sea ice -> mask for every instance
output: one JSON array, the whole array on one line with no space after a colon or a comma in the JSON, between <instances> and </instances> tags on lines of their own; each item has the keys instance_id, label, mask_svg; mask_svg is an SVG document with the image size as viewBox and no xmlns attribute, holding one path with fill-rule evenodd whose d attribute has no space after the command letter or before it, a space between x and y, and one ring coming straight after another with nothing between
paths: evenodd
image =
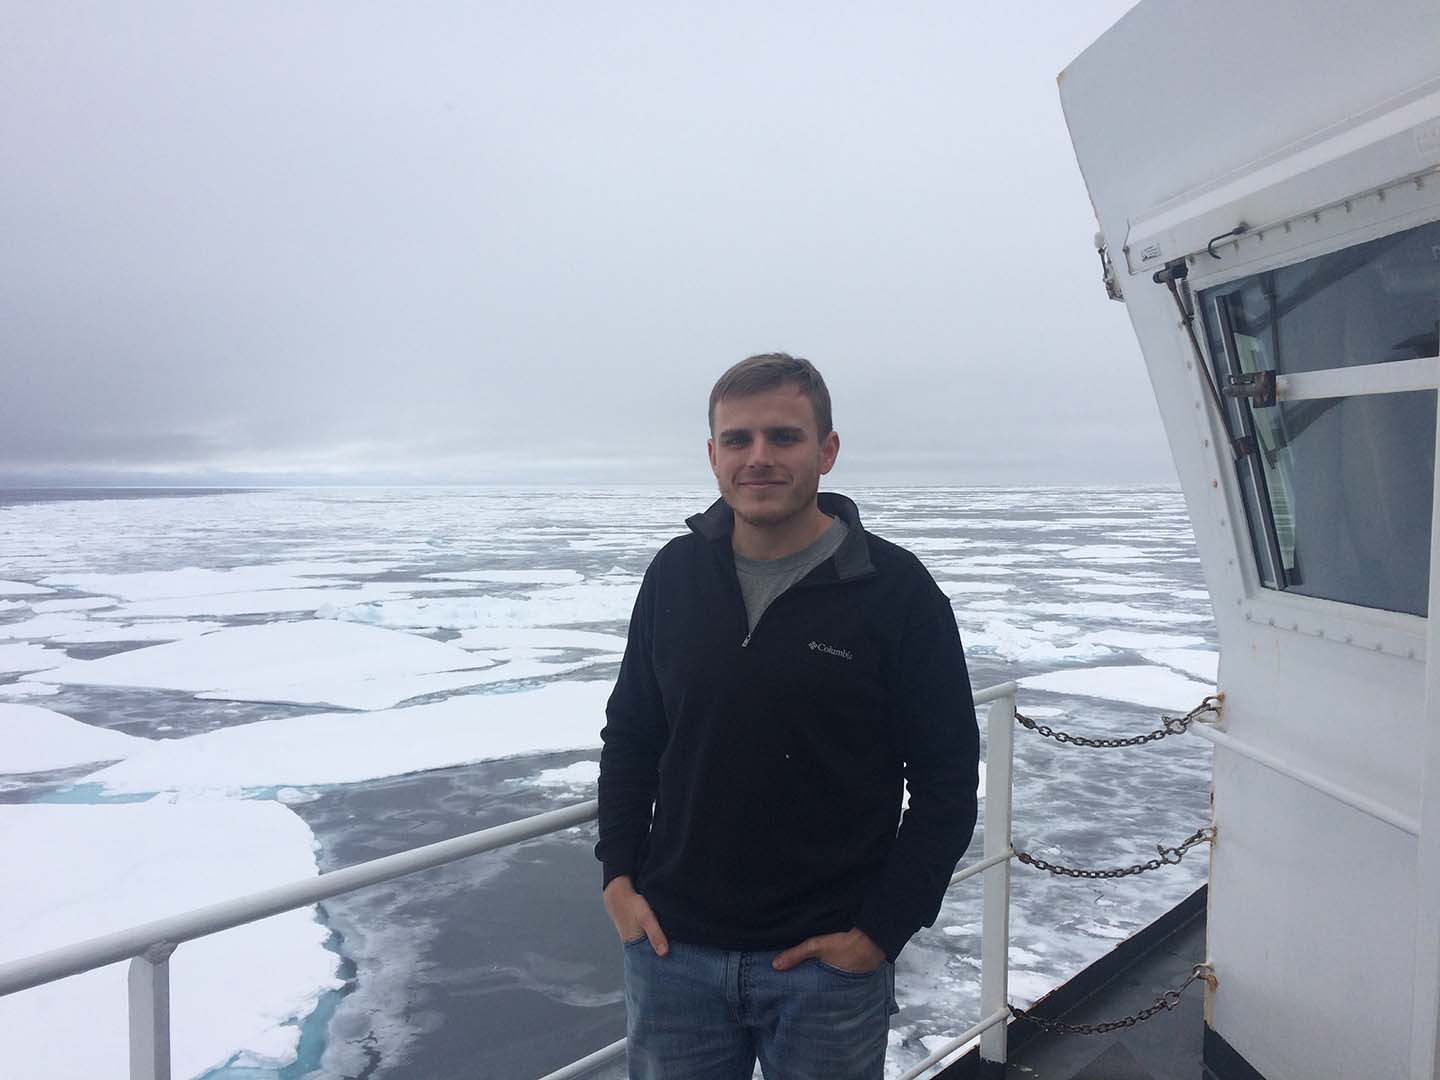
<instances>
[{"instance_id":1,"label":"sea ice","mask_svg":"<svg viewBox=\"0 0 1440 1080\"><path fill-rule=\"evenodd\" d=\"M51 696L59 693L60 688L55 685L22 680L17 682L0 684L0 698L6 699L10 698L40 696Z\"/></svg>"},{"instance_id":2,"label":"sea ice","mask_svg":"<svg viewBox=\"0 0 1440 1080\"><path fill-rule=\"evenodd\" d=\"M1213 684L1217 682L1219 656L1217 652L1191 649L1157 649L1141 653L1142 657L1150 662L1180 671Z\"/></svg>"},{"instance_id":3,"label":"sea ice","mask_svg":"<svg viewBox=\"0 0 1440 1080\"><path fill-rule=\"evenodd\" d=\"M1205 644L1205 638L1194 635L1180 635L1155 632L1140 632L1117 630L1105 630L1087 636L1093 643L1124 649L1138 650L1157 649L1181 649Z\"/></svg>"},{"instance_id":4,"label":"sea ice","mask_svg":"<svg viewBox=\"0 0 1440 1080\"><path fill-rule=\"evenodd\" d=\"M577 762L565 767L542 770L529 779L529 783L541 788L569 788L590 786L598 782L599 770L599 762L586 760Z\"/></svg>"},{"instance_id":5,"label":"sea ice","mask_svg":"<svg viewBox=\"0 0 1440 1080\"><path fill-rule=\"evenodd\" d=\"M294 812L276 802L151 799L147 802L98 806L40 804L0 805L0 848L25 885L0 890L0 961L15 959L316 874L313 834ZM302 909L181 945L172 958L172 1063L175 1077L193 1077L239 1054L281 1066L296 1059L299 1035L296 1019L309 1015L322 993L339 988L336 954L324 947L329 933L310 909ZM0 999L0 1031L4 1031L6 1070L23 1063L25 1072L6 1072L18 1080L85 1080L122 1074L128 1057L126 964L116 964ZM61 1017L83 1017L83 1035L67 1034Z\"/></svg>"},{"instance_id":6,"label":"sea ice","mask_svg":"<svg viewBox=\"0 0 1440 1080\"><path fill-rule=\"evenodd\" d=\"M543 628L480 627L464 630L448 643L467 649L520 649L524 648L623 651L627 643L626 636L590 631Z\"/></svg>"},{"instance_id":7,"label":"sea ice","mask_svg":"<svg viewBox=\"0 0 1440 1080\"><path fill-rule=\"evenodd\" d=\"M286 589L301 589L320 584L272 565L251 565L222 570L188 567L174 570L125 573L97 573L55 574L41 580L47 585L62 586L87 592L137 601Z\"/></svg>"},{"instance_id":8,"label":"sea ice","mask_svg":"<svg viewBox=\"0 0 1440 1080\"><path fill-rule=\"evenodd\" d=\"M66 684L147 687L187 691L221 699L323 704L358 709L386 708L409 698L475 684L474 670L488 665L488 659L444 643L384 629L334 621L310 620L228 628L193 639L152 646L88 661L72 661L38 677L36 681Z\"/></svg>"},{"instance_id":9,"label":"sea ice","mask_svg":"<svg viewBox=\"0 0 1440 1080\"><path fill-rule=\"evenodd\" d=\"M53 589L28 583L8 580L0 580L0 596L25 596L47 594L54 592Z\"/></svg>"},{"instance_id":10,"label":"sea ice","mask_svg":"<svg viewBox=\"0 0 1440 1080\"><path fill-rule=\"evenodd\" d=\"M948 597L953 598L966 594L994 594L1012 591L1013 586L999 583L966 581L954 581L946 580L937 582L940 589Z\"/></svg>"},{"instance_id":11,"label":"sea ice","mask_svg":"<svg viewBox=\"0 0 1440 1080\"><path fill-rule=\"evenodd\" d=\"M1132 546L1098 544L1100 545L1084 545L1070 548L1061 553L1068 559L1095 562L1127 562L1149 560L1152 556L1143 550Z\"/></svg>"},{"instance_id":12,"label":"sea ice","mask_svg":"<svg viewBox=\"0 0 1440 1080\"><path fill-rule=\"evenodd\" d=\"M1145 586L1096 582L1084 583L1067 583L1064 587L1070 591L1089 595L1112 596L1140 595L1154 593L1160 590L1160 585Z\"/></svg>"},{"instance_id":13,"label":"sea ice","mask_svg":"<svg viewBox=\"0 0 1440 1080\"><path fill-rule=\"evenodd\" d=\"M334 617L396 628L438 628L459 630L482 627L538 627L626 621L630 616L637 591L637 586L595 583L540 589L521 597L486 596L461 599L421 598L325 609L324 613Z\"/></svg>"},{"instance_id":14,"label":"sea ice","mask_svg":"<svg viewBox=\"0 0 1440 1080\"><path fill-rule=\"evenodd\" d=\"M579 584L585 577L577 571L568 569L550 570L545 569L525 570L512 570L497 569L489 570L441 572L424 574L424 578L485 583L549 585L562 585Z\"/></svg>"},{"instance_id":15,"label":"sea ice","mask_svg":"<svg viewBox=\"0 0 1440 1080\"><path fill-rule=\"evenodd\" d=\"M24 601L14 600L0 600L0 612L26 610L30 610L30 605Z\"/></svg>"},{"instance_id":16,"label":"sea ice","mask_svg":"<svg viewBox=\"0 0 1440 1080\"><path fill-rule=\"evenodd\" d=\"M533 691L468 695L406 708L363 713L326 713L287 717L221 729L182 739L156 741L148 750L85 778L112 793L144 793L188 788L232 790L349 783L529 753L584 749L598 746L610 680L553 682Z\"/></svg>"},{"instance_id":17,"label":"sea ice","mask_svg":"<svg viewBox=\"0 0 1440 1080\"><path fill-rule=\"evenodd\" d=\"M1020 679L1019 684L1027 689L1129 702L1152 708L1188 710L1214 691L1214 686L1193 681L1175 672L1151 665L1128 665L1064 670Z\"/></svg>"},{"instance_id":18,"label":"sea ice","mask_svg":"<svg viewBox=\"0 0 1440 1080\"><path fill-rule=\"evenodd\" d=\"M84 611L115 607L116 602L113 598L105 597L86 597L82 598L62 599L34 602L31 606L36 613L49 613L71 611Z\"/></svg>"},{"instance_id":19,"label":"sea ice","mask_svg":"<svg viewBox=\"0 0 1440 1080\"><path fill-rule=\"evenodd\" d=\"M89 763L120 760L152 744L150 740L87 724L46 708L24 704L0 703L0 774L39 772Z\"/></svg>"},{"instance_id":20,"label":"sea ice","mask_svg":"<svg viewBox=\"0 0 1440 1080\"><path fill-rule=\"evenodd\" d=\"M1067 628L1067 632L1059 635L1040 629L1018 626L1002 620L988 619L978 630L968 629L962 635L967 647L991 651L1000 658L1016 662L1049 663L1096 659L1110 655L1109 649L1094 643L1093 639L1083 636L1076 640L1077 628Z\"/></svg>"},{"instance_id":21,"label":"sea ice","mask_svg":"<svg viewBox=\"0 0 1440 1080\"><path fill-rule=\"evenodd\" d=\"M17 673L34 672L54 668L68 662L68 657L63 650L48 649L41 646L27 643L0 644L0 673Z\"/></svg>"}]
</instances>

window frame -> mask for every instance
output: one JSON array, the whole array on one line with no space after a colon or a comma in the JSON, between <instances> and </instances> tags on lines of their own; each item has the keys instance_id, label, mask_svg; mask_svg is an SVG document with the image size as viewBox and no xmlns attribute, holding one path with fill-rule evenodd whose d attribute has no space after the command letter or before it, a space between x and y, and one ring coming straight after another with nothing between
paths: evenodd
<instances>
[{"instance_id":1,"label":"window frame","mask_svg":"<svg viewBox=\"0 0 1440 1080\"><path fill-rule=\"evenodd\" d=\"M1234 460L1223 440L1214 440L1217 473L1245 590L1240 602L1245 620L1425 661L1428 617L1292 592L1264 584L1259 553L1250 529L1246 499ZM1226 252L1223 260L1189 255L1190 274L1184 283L1185 299L1198 322L1196 337L1211 373L1221 373L1231 358L1216 358L1204 326L1199 296L1211 289L1440 221L1440 197L1431 197L1412 209L1389 216L1314 211L1288 223L1278 241ZM1422 390L1437 392L1436 470L1432 522L1440 519L1440 357L1373 363L1278 376L1277 399L1291 401ZM1275 527L1267 489L1263 489L1266 544L1274 542ZM1440 540L1432 523L1430 574L1440 573ZM1233 340L1227 320L1226 341Z\"/></svg>"}]
</instances>

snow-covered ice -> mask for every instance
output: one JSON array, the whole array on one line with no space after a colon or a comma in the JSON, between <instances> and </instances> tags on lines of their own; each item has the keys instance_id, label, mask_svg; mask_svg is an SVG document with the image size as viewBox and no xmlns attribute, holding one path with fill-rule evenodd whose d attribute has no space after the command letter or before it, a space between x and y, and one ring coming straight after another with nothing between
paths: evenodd
<instances>
[{"instance_id":1,"label":"snow-covered ice","mask_svg":"<svg viewBox=\"0 0 1440 1080\"><path fill-rule=\"evenodd\" d=\"M579 584L585 577L577 571L569 569L536 569L530 570L495 569L491 570L456 571L423 574L426 579L437 579L482 583L551 585Z\"/></svg>"},{"instance_id":2,"label":"snow-covered ice","mask_svg":"<svg viewBox=\"0 0 1440 1080\"><path fill-rule=\"evenodd\" d=\"M33 596L53 593L54 590L43 586L22 582L6 580L0 580L0 596Z\"/></svg>"},{"instance_id":3,"label":"snow-covered ice","mask_svg":"<svg viewBox=\"0 0 1440 1080\"><path fill-rule=\"evenodd\" d=\"M0 673L17 673L34 672L54 668L69 661L64 650L52 649L29 643L13 643L0 645Z\"/></svg>"},{"instance_id":4,"label":"snow-covered ice","mask_svg":"<svg viewBox=\"0 0 1440 1080\"><path fill-rule=\"evenodd\" d=\"M1155 708L1187 711L1213 692L1214 686L1196 682L1172 671L1148 665L1127 665L1063 670L1020 679L1019 684L1027 689L1124 701Z\"/></svg>"},{"instance_id":5,"label":"snow-covered ice","mask_svg":"<svg viewBox=\"0 0 1440 1080\"><path fill-rule=\"evenodd\" d=\"M147 802L99 806L42 804L0 805L0 844L8 869L20 871L24 886L0 889L0 961L15 959L316 874L312 833L294 812L276 802L153 799ZM172 958L172 1058L175 1077L191 1077L240 1055L240 1061L277 1067L295 1060L300 1032L294 1021L309 1014L322 993L338 988L337 956L325 947L328 932L307 908L181 945ZM5 1031L5 1075L16 1080L85 1080L122 1075L128 1058L126 964L117 964L0 999L0 1031Z\"/></svg>"},{"instance_id":6,"label":"snow-covered ice","mask_svg":"<svg viewBox=\"0 0 1440 1080\"><path fill-rule=\"evenodd\" d=\"M87 724L52 710L32 705L0 702L0 774L39 772L95 762L105 762L123 759L151 744L150 740Z\"/></svg>"},{"instance_id":7,"label":"snow-covered ice","mask_svg":"<svg viewBox=\"0 0 1440 1080\"><path fill-rule=\"evenodd\" d=\"M275 787L342 784L528 753L597 747L610 681L559 681L528 692L468 695L408 708L361 713L321 713L250 723L180 739L156 741L148 750L85 778L113 794L199 789L234 791Z\"/></svg>"},{"instance_id":8,"label":"snow-covered ice","mask_svg":"<svg viewBox=\"0 0 1440 1080\"><path fill-rule=\"evenodd\" d=\"M90 661L74 661L42 674L35 680L65 684L148 687L182 690L222 699L322 704L357 709L387 708L412 697L475 684L474 678L457 672L488 666L489 660L474 653L418 636L356 624L321 619L229 628L189 640L151 646Z\"/></svg>"},{"instance_id":9,"label":"snow-covered ice","mask_svg":"<svg viewBox=\"0 0 1440 1080\"><path fill-rule=\"evenodd\" d=\"M1214 684L1218 677L1219 654L1212 651L1192 649L1156 649L1143 652L1142 657L1150 662L1165 666Z\"/></svg>"},{"instance_id":10,"label":"snow-covered ice","mask_svg":"<svg viewBox=\"0 0 1440 1080\"><path fill-rule=\"evenodd\" d=\"M531 649L566 649L623 651L627 643L626 636L591 631L544 628L480 627L465 629L449 643L467 649L490 650Z\"/></svg>"}]
</instances>

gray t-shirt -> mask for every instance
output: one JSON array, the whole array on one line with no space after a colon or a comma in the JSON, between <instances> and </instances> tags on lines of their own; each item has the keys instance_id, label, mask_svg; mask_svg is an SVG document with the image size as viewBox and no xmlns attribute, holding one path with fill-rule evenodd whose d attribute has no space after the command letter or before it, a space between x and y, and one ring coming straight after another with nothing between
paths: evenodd
<instances>
[{"instance_id":1,"label":"gray t-shirt","mask_svg":"<svg viewBox=\"0 0 1440 1080\"><path fill-rule=\"evenodd\" d=\"M810 545L789 555L774 560L758 560L734 555L737 573L749 620L749 628L752 632L766 609L774 600L839 549L848 531L846 524L838 518L832 518L832 524Z\"/></svg>"}]
</instances>

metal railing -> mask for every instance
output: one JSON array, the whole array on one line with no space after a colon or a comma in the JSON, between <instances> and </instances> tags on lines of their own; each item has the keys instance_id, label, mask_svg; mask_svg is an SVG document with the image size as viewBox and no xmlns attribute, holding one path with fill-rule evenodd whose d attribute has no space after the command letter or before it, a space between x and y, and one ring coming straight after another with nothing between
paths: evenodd
<instances>
[{"instance_id":1,"label":"metal railing","mask_svg":"<svg viewBox=\"0 0 1440 1080\"><path fill-rule=\"evenodd\" d=\"M128 959L130 1080L171 1080L169 958L180 944L360 889L588 823L597 817L597 802L590 801L416 848L0 964L0 997ZM990 704L987 720L986 819L983 858L952 875L951 887L983 874L981 969L981 1021L905 1074L902 1080L914 1080L979 1036L982 1059L1002 1063L1006 1060L1009 915L1011 849L1011 785L1016 684L1010 681L975 692L975 705ZM624 1055L624 1038L541 1078L545 1080L570 1080Z\"/></svg>"}]
</instances>

